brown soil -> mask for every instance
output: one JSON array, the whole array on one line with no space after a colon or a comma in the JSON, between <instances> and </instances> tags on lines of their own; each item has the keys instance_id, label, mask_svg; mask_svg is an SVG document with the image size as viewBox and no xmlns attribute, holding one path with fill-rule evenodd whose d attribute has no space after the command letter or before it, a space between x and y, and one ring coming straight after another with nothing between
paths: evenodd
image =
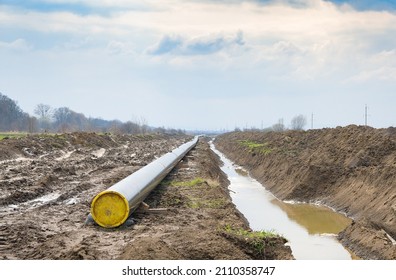
<instances>
[{"instance_id":1,"label":"brown soil","mask_svg":"<svg viewBox=\"0 0 396 280\"><path fill-rule=\"evenodd\" d=\"M225 231L225 227L248 229L247 223L231 202L227 188L228 182L218 166L218 160L210 150L207 142L201 141L146 200L150 209L140 208L125 225L115 229L104 229L96 225L86 225L85 221L88 215L92 198L97 194L163 154L185 142L189 138L178 136L149 135L139 136L101 135L90 133L75 133L62 135L39 135L16 139L7 139L0 141L0 259L270 259L291 259L290 249L284 246L285 240L279 237L258 240L264 244L265 252L257 251L254 246L258 241Z\"/></svg>"},{"instance_id":2,"label":"brown soil","mask_svg":"<svg viewBox=\"0 0 396 280\"><path fill-rule=\"evenodd\" d=\"M338 235L341 242L358 256L365 259L396 259L396 246L392 239L396 239L396 128L376 129L368 127L349 126L341 128L303 131L270 132L266 133L258 132L234 132L219 136L216 140L216 147L232 160L249 170L252 176L256 178L278 197L285 200L295 200L307 202L320 202L348 215L354 219L354 223Z\"/></svg>"}]
</instances>

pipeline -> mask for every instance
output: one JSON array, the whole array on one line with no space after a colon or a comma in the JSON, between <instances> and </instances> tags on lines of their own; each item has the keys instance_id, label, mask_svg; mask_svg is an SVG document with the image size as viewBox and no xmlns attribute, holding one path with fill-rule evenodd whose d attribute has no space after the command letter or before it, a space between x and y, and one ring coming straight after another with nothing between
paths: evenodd
<instances>
[{"instance_id":1,"label":"pipeline","mask_svg":"<svg viewBox=\"0 0 396 280\"><path fill-rule=\"evenodd\" d=\"M94 221L99 225L105 228L113 228L122 225L148 195L163 179L189 151L197 144L199 138L197 135L193 140L184 144L159 158L120 181L106 190L95 196L91 204L91 215Z\"/></svg>"}]
</instances>

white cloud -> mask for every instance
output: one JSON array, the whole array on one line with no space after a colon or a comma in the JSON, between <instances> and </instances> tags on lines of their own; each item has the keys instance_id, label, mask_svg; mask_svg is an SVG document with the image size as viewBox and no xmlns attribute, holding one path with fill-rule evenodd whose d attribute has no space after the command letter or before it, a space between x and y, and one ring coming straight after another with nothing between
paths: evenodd
<instances>
[{"instance_id":1,"label":"white cloud","mask_svg":"<svg viewBox=\"0 0 396 280\"><path fill-rule=\"evenodd\" d=\"M335 74L347 79L360 73L374 71L366 64L379 64L372 60L373 55L387 48L381 39L387 37L388 45L396 44L396 39L389 39L396 31L396 15L388 12L369 11L359 12L347 6L339 7L328 1L316 0L291 1L296 5L289 5L289 1L273 1L268 4L262 4L252 1L191 1L171 0L155 1L151 0L141 1L80 1L76 0L72 3L104 7L109 6L123 8L106 16L95 14L81 15L70 12L57 12L21 11L0 7L0 25L10 29L12 33L19 30L33 31L45 34L49 39L53 36L81 37L77 40L73 39L63 44L78 48L75 42L89 37L92 42L98 42L95 48L103 48L112 54L132 54L156 63L160 61L172 65L194 67L200 67L205 64L222 69L226 67L264 67L272 69L267 76L298 79L311 79L329 76ZM167 54L160 59L144 56L147 54L156 55ZM64 0L47 0L52 3L64 3ZM145 6L146 10L133 9L137 5ZM186 58L185 55L199 55L194 58Z\"/></svg>"},{"instance_id":2,"label":"white cloud","mask_svg":"<svg viewBox=\"0 0 396 280\"><path fill-rule=\"evenodd\" d=\"M217 113L218 106L213 106L213 114L208 114L207 123L223 114L230 117L238 109L241 115L237 119L249 114L253 120L258 113L263 118L278 118L297 114L297 107L304 108L310 113L313 107L326 109L332 101L335 107L342 100L346 109L364 92L369 95L370 89L386 81L388 88L380 88L389 96L396 79L396 15L390 12L370 11L356 11L350 6L337 6L328 1L316 0L299 1L275 0L265 4L254 1L229 1L147 0L143 1L105 0L73 0L70 2L100 9L109 9L109 13L73 13L73 9L41 12L37 9L24 11L0 5L0 21L1 31L9 41L0 43L0 56L3 61L7 60L12 69L2 69L2 84L21 92L33 92L39 94L58 92L70 97L72 110L75 105L84 106L73 93L86 94L92 99L95 94L106 96L110 91L129 98L123 110L106 110L110 100L102 101L106 114L118 116L123 111L123 120L128 117L130 104L142 98L131 95L151 93L144 101L148 104L134 109L154 113L149 99L159 100L157 106L170 114L167 106L177 106L186 95L194 102L199 98L202 109L211 102L208 97L231 103L235 101L231 111ZM325 101L318 97L317 103L312 106L310 99L321 94L326 96ZM6 50L32 50L24 56ZM32 77L30 68L42 69ZM183 119L186 124L197 116L191 112L192 117ZM63 4L67 0L46 0ZM272 109L268 112L261 110L264 105ZM242 108L240 100L246 100L246 108ZM52 85L48 85L47 77L51 75ZM157 120L162 121L164 116L158 113ZM181 119L175 112L173 120ZM192 110L186 106L186 116ZM21 76L26 81L20 84Z\"/></svg>"},{"instance_id":3,"label":"white cloud","mask_svg":"<svg viewBox=\"0 0 396 280\"><path fill-rule=\"evenodd\" d=\"M4 42L0 41L0 50L3 49L17 51L27 51L31 49L32 49L32 47L25 39L19 38L14 41L10 42Z\"/></svg>"},{"instance_id":4,"label":"white cloud","mask_svg":"<svg viewBox=\"0 0 396 280\"><path fill-rule=\"evenodd\" d=\"M234 4L218 2L213 3L169 0L144 2L152 8L144 12L137 10L129 9L121 10L109 16L89 15L84 16L65 12L19 12L3 10L1 14L2 23L29 29L35 29L45 32L49 30L63 32L92 32L99 31L122 34L133 32L135 28L148 30L162 34L175 34L195 36L200 36L217 32L235 32L239 29L252 36L289 36L303 40L315 36L326 36L339 32L346 32L352 30L375 30L394 27L396 18L394 14L383 12L369 12L343 11L331 3L319 0L311 0L307 8L302 9L275 2L269 5L262 5L252 2L243 2ZM128 3L136 4L136 1L92 1L100 5L112 5L122 7Z\"/></svg>"},{"instance_id":5,"label":"white cloud","mask_svg":"<svg viewBox=\"0 0 396 280\"><path fill-rule=\"evenodd\" d=\"M109 54L118 55L136 55L136 53L134 49L135 48L133 44L129 43L124 43L126 42L111 40L107 45L107 50Z\"/></svg>"},{"instance_id":6,"label":"white cloud","mask_svg":"<svg viewBox=\"0 0 396 280\"><path fill-rule=\"evenodd\" d=\"M349 81L356 82L378 81L391 81L395 82L396 80L396 67L384 66L385 67L380 67L376 69L370 70L365 70L358 74L350 78Z\"/></svg>"},{"instance_id":7,"label":"white cloud","mask_svg":"<svg viewBox=\"0 0 396 280\"><path fill-rule=\"evenodd\" d=\"M396 82L396 49L388 50L382 51L370 57L365 61L366 63L361 67L359 67L359 72L345 81L347 82L355 82L360 83L378 81L391 81Z\"/></svg>"}]
</instances>

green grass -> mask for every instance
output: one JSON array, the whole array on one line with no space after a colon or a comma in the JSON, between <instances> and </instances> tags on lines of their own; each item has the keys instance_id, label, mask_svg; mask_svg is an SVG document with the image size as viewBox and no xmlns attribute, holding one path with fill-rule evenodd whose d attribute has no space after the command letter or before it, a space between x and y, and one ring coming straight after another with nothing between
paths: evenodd
<instances>
[{"instance_id":1,"label":"green grass","mask_svg":"<svg viewBox=\"0 0 396 280\"><path fill-rule=\"evenodd\" d=\"M225 232L230 234L247 238L256 239L261 239L271 237L275 237L279 235L274 231L273 230L267 231L249 231L241 228L237 229L235 229L231 226L230 225L226 225L224 228L224 230Z\"/></svg>"},{"instance_id":2,"label":"green grass","mask_svg":"<svg viewBox=\"0 0 396 280\"><path fill-rule=\"evenodd\" d=\"M223 231L229 235L234 236L243 240L255 251L255 254L261 257L265 255L266 247L271 246L272 242L271 240L267 240L267 238L276 237L280 237L273 230L269 231L250 231L240 228L236 229L229 225L226 225L223 230Z\"/></svg>"},{"instance_id":3,"label":"green grass","mask_svg":"<svg viewBox=\"0 0 396 280\"><path fill-rule=\"evenodd\" d=\"M65 134L51 133L36 133L18 132L0 132L0 140L2 140L5 138L18 138L25 137L29 135L33 135L44 138L48 138L53 137L61 139L65 139L67 138L63 135Z\"/></svg>"},{"instance_id":4,"label":"green grass","mask_svg":"<svg viewBox=\"0 0 396 280\"><path fill-rule=\"evenodd\" d=\"M11 138L26 137L27 135L27 133L10 132L1 132L0 135L0 140L3 140L5 138Z\"/></svg>"},{"instance_id":5,"label":"green grass","mask_svg":"<svg viewBox=\"0 0 396 280\"><path fill-rule=\"evenodd\" d=\"M198 177L190 181L177 181L163 182L163 184L172 186L177 187L193 187L200 184L204 183L206 181L202 178Z\"/></svg>"},{"instance_id":6,"label":"green grass","mask_svg":"<svg viewBox=\"0 0 396 280\"><path fill-rule=\"evenodd\" d=\"M248 149L250 153L258 152L258 153L266 155L271 153L272 151L272 149L267 146L270 144L266 143L258 143L253 141L247 140L239 140L238 143L242 146Z\"/></svg>"}]
</instances>

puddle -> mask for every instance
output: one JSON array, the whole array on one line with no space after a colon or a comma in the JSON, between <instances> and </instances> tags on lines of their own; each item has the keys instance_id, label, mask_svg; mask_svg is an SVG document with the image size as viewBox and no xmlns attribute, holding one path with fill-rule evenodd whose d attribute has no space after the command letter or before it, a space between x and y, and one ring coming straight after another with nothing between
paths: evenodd
<instances>
[{"instance_id":1,"label":"puddle","mask_svg":"<svg viewBox=\"0 0 396 280\"><path fill-rule=\"evenodd\" d=\"M40 206L56 200L56 199L60 197L61 194L57 192L53 192L55 193L50 193L40 197L18 204L11 204L1 209L3 213L15 211L16 210L20 211L25 210L30 210L36 208Z\"/></svg>"},{"instance_id":2,"label":"puddle","mask_svg":"<svg viewBox=\"0 0 396 280\"><path fill-rule=\"evenodd\" d=\"M271 202L281 208L287 214L288 218L296 222L300 225L307 229L309 234L321 234L336 235L347 227L351 224L351 219L341 214L336 213L327 207L322 206L303 203L286 203L281 201L277 199L273 199Z\"/></svg>"},{"instance_id":3,"label":"puddle","mask_svg":"<svg viewBox=\"0 0 396 280\"><path fill-rule=\"evenodd\" d=\"M352 259L351 254L340 244L336 238L336 234L345 228L351 223L350 219L341 214L337 213L326 207L310 204L290 203L286 203L279 200L262 186L259 182L252 178L245 172L241 172L242 168L236 166L221 153L215 149L213 143L211 143L212 150L220 156L224 164L222 171L226 173L230 182L229 188L231 197L238 210L246 217L252 230L273 230L286 238L294 256L296 259L315 260L341 260Z\"/></svg>"},{"instance_id":4,"label":"puddle","mask_svg":"<svg viewBox=\"0 0 396 280\"><path fill-rule=\"evenodd\" d=\"M34 204L35 206L38 205L44 204L55 200L60 197L60 193L56 192L54 193L50 193L46 195L39 197L30 201L26 202L26 204Z\"/></svg>"}]
</instances>

